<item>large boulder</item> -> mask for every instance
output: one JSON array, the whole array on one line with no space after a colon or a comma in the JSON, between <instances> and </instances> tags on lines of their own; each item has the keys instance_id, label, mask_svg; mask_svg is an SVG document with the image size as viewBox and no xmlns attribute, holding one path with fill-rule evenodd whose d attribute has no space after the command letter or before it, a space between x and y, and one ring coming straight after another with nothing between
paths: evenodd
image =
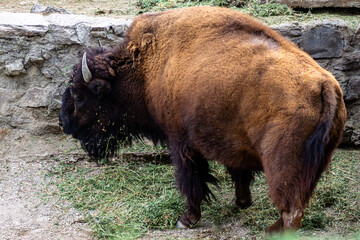
<instances>
[{"instance_id":1,"label":"large boulder","mask_svg":"<svg viewBox=\"0 0 360 240\"><path fill-rule=\"evenodd\" d=\"M36 4L31 8L30 12L33 13L50 14L56 13L65 14L70 14L72 13L62 8L58 8L53 6L45 6L41 4Z\"/></svg>"},{"instance_id":2,"label":"large boulder","mask_svg":"<svg viewBox=\"0 0 360 240\"><path fill-rule=\"evenodd\" d=\"M299 41L299 46L304 50L310 54L314 59L327 58L338 58L342 56L343 46L344 48L344 43L343 38L340 32L334 28L330 26L324 25L320 25L322 26L318 26L303 34L300 43Z\"/></svg>"}]
</instances>

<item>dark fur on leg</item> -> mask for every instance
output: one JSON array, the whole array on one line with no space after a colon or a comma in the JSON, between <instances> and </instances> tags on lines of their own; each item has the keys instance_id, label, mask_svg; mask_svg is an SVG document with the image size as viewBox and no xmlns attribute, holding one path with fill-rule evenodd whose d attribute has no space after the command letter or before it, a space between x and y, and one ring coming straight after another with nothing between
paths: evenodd
<instances>
[{"instance_id":1,"label":"dark fur on leg","mask_svg":"<svg viewBox=\"0 0 360 240\"><path fill-rule=\"evenodd\" d=\"M173 158L173 163L176 168L176 176L177 184L182 195L187 196L187 210L179 219L177 226L180 228L187 228L199 221L201 214L200 205L203 200L208 201L214 196L206 183L210 183L217 186L217 181L215 177L209 173L210 169L209 168L208 161L199 153L187 147L182 147L178 146L172 148Z\"/></svg>"},{"instance_id":2,"label":"dark fur on leg","mask_svg":"<svg viewBox=\"0 0 360 240\"><path fill-rule=\"evenodd\" d=\"M236 205L242 209L245 209L251 206L253 203L251 198L250 185L254 178L253 172L249 170L239 169L233 169L229 167L228 170L231 175L232 179L232 180L235 184L236 201Z\"/></svg>"}]
</instances>

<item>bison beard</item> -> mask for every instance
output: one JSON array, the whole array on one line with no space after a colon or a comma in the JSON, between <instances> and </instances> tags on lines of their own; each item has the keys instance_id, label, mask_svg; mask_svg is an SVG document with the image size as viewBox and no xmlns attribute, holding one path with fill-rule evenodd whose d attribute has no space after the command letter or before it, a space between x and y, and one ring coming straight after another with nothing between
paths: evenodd
<instances>
[{"instance_id":1,"label":"bison beard","mask_svg":"<svg viewBox=\"0 0 360 240\"><path fill-rule=\"evenodd\" d=\"M201 201L209 201L212 195L207 183L216 185L216 178L210 174L208 160L215 160L226 166L235 184L235 204L241 208L249 207L252 203L250 188L254 172L264 170L269 190L269 194L281 213L280 219L266 230L272 232L300 228L305 208L322 173L329 165L332 153L341 140L346 114L341 88L333 76L317 64L312 58L290 42L271 29L245 15L228 9L205 7L194 7L153 14L146 14L135 19L127 31L123 42L113 48L105 49L87 49L75 69L64 94L60 116L60 123L64 132L80 140L85 150L96 159L111 155L120 143L131 143L131 139L146 137L155 142L168 143L176 170L176 180L179 190L187 198L187 209L177 222L178 228L189 228L201 219Z\"/></svg>"}]
</instances>

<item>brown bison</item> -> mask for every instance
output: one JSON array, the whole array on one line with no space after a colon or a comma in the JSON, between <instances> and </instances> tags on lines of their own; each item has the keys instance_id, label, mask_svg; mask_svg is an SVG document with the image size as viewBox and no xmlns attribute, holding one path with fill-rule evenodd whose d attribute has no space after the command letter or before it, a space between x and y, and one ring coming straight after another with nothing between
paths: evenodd
<instances>
[{"instance_id":1,"label":"brown bison","mask_svg":"<svg viewBox=\"0 0 360 240\"><path fill-rule=\"evenodd\" d=\"M121 142L131 143L131 139L146 137L155 142L168 143L176 170L177 187L187 199L187 209L177 222L178 227L187 228L199 221L201 214L200 205L203 200L209 200L212 195L207 183L216 184L216 178L209 173L208 159L218 161L227 167L235 184L236 192L236 205L244 209L252 204L249 187L255 171L264 171L269 189L270 196L281 212L280 219L266 230L272 232L300 228L304 210L321 174L329 164L332 153L341 140L346 114L341 88L331 73L323 69L307 54L273 30L243 14L228 9L207 7L193 7L153 14L147 14L136 18L127 31L123 42L113 48L107 49L101 48L86 50L82 60L74 69L74 73L64 94L60 117L60 123L65 133L79 139L90 156L101 158L112 153Z\"/></svg>"}]
</instances>

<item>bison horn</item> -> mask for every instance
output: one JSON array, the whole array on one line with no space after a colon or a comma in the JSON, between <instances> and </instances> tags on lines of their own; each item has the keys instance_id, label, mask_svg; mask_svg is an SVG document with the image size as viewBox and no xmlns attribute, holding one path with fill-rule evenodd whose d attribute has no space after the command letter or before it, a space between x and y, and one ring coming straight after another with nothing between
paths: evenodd
<instances>
[{"instance_id":1,"label":"bison horn","mask_svg":"<svg viewBox=\"0 0 360 240\"><path fill-rule=\"evenodd\" d=\"M85 52L82 59L82 74L85 82L89 83L92 78L92 75L88 67L87 63L86 52Z\"/></svg>"},{"instance_id":2,"label":"bison horn","mask_svg":"<svg viewBox=\"0 0 360 240\"><path fill-rule=\"evenodd\" d=\"M100 38L97 39L99 47L99 48L103 48L102 44L101 43Z\"/></svg>"}]
</instances>

